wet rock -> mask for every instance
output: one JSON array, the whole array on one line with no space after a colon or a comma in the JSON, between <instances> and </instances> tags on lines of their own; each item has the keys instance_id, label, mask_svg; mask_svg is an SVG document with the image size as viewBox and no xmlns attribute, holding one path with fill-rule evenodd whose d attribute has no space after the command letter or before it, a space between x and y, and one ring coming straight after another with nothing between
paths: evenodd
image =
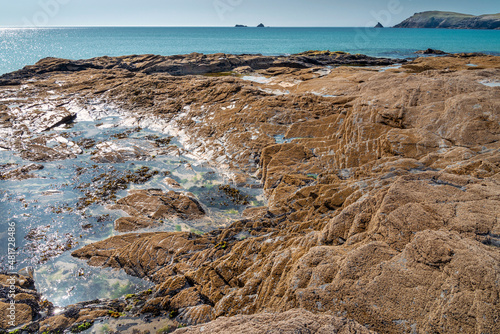
<instances>
[{"instance_id":1,"label":"wet rock","mask_svg":"<svg viewBox=\"0 0 500 334\"><path fill-rule=\"evenodd\" d=\"M40 322L40 330L41 332L45 332L54 331L52 332L62 331L74 324L76 319L70 317L70 318L67 317L63 315L59 315L57 316L51 317L47 319Z\"/></svg>"},{"instance_id":2,"label":"wet rock","mask_svg":"<svg viewBox=\"0 0 500 334\"><path fill-rule=\"evenodd\" d=\"M41 303L41 299L34 286L34 282L32 278L28 276L8 274L10 275L0 274L0 329L7 329L13 327L11 321L17 326L29 324L34 318L39 316L39 312L42 307L38 304Z\"/></svg>"},{"instance_id":3,"label":"wet rock","mask_svg":"<svg viewBox=\"0 0 500 334\"><path fill-rule=\"evenodd\" d=\"M150 227L156 226L160 224L158 221L151 219L135 216L130 217L122 217L115 220L114 225L114 229L119 232L127 232Z\"/></svg>"},{"instance_id":4,"label":"wet rock","mask_svg":"<svg viewBox=\"0 0 500 334\"><path fill-rule=\"evenodd\" d=\"M173 179L169 177L168 177L163 180L164 184L165 183L170 187L174 188L175 189L181 189L182 187L178 182Z\"/></svg>"},{"instance_id":5,"label":"wet rock","mask_svg":"<svg viewBox=\"0 0 500 334\"><path fill-rule=\"evenodd\" d=\"M109 207L112 209L121 209L133 217L119 218L115 223L115 229L122 231L130 231L159 224L159 220L164 220L176 217L183 219L195 219L205 215L205 212L197 200L182 194L171 191L166 193L156 190L135 190L129 192L128 196L117 201L115 205Z\"/></svg>"},{"instance_id":6,"label":"wet rock","mask_svg":"<svg viewBox=\"0 0 500 334\"><path fill-rule=\"evenodd\" d=\"M449 54L443 51L429 48L430 49L416 51L415 53L417 54L432 55L444 55Z\"/></svg>"},{"instance_id":7,"label":"wet rock","mask_svg":"<svg viewBox=\"0 0 500 334\"><path fill-rule=\"evenodd\" d=\"M127 189L129 184L141 184L146 182L160 173L156 170L151 170L148 166L144 166L134 171L128 171L121 173L114 169L112 169L106 173L102 173L96 176L92 179L92 183L87 183L81 184L77 187L83 191L85 196L79 199L77 206L78 209L83 209L95 203L106 203L117 198L116 194L118 191ZM83 168L80 172L84 172Z\"/></svg>"},{"instance_id":8,"label":"wet rock","mask_svg":"<svg viewBox=\"0 0 500 334\"><path fill-rule=\"evenodd\" d=\"M0 328L6 329L11 327L11 321L9 316L12 316L12 323L14 323L14 326L17 326L31 322L32 316L33 311L29 305L25 304L15 304L14 313L11 312L11 303L6 303L0 302L0 309L1 319Z\"/></svg>"},{"instance_id":9,"label":"wet rock","mask_svg":"<svg viewBox=\"0 0 500 334\"><path fill-rule=\"evenodd\" d=\"M228 72L237 67L248 66L255 70L262 69L284 64L295 68L299 67L304 68L319 65L330 66L347 64L354 65L389 65L397 61L385 58L377 58L360 55L353 55L346 53L330 53L306 55L277 56L247 55L213 54L207 55L196 53L179 56L164 56L150 55L115 57L102 57L86 60L71 60L52 58L46 58L31 66L27 66L19 71L0 76L0 85L12 84L21 79L27 79L49 73L70 72L79 72L90 69L124 69L134 72L141 72L149 74L156 73L168 73L172 75L187 75L223 72Z\"/></svg>"},{"instance_id":10,"label":"wet rock","mask_svg":"<svg viewBox=\"0 0 500 334\"><path fill-rule=\"evenodd\" d=\"M171 233L163 232L161 233L132 233L116 236L106 240L101 243L95 243L72 252L72 256L87 260L90 265L125 269L127 273L139 277L153 276L155 272L160 270L173 261L174 257L188 254L196 250L206 249L208 240L199 239L189 233ZM149 248L144 252L144 247L148 247L148 244L152 245L156 245L155 248ZM163 278L158 278L157 283Z\"/></svg>"},{"instance_id":11,"label":"wet rock","mask_svg":"<svg viewBox=\"0 0 500 334\"><path fill-rule=\"evenodd\" d=\"M24 159L36 162L44 162L62 160L69 159L73 159L77 156L71 151L65 149L65 147L51 148L44 146L35 144L29 146L21 152L20 156Z\"/></svg>"},{"instance_id":12,"label":"wet rock","mask_svg":"<svg viewBox=\"0 0 500 334\"><path fill-rule=\"evenodd\" d=\"M22 180L32 178L36 178L37 176L33 174L30 173L30 172L43 169L44 167L43 165L31 164L23 166L12 169L0 169L0 180L9 180L7 179Z\"/></svg>"},{"instance_id":13,"label":"wet rock","mask_svg":"<svg viewBox=\"0 0 500 334\"><path fill-rule=\"evenodd\" d=\"M148 278L157 284L149 298L133 309L139 313L170 314L186 324L204 323L217 317L292 310L300 307L310 312L340 314L380 332L395 333L428 332L498 332L498 285L499 188L500 154L498 150L500 100L497 89L480 83L498 77L500 58L475 54L422 57L387 71L351 67L323 68L324 64L381 64L366 57L330 51L311 51L296 56L267 58L262 56L200 55L163 57L143 56L97 59L79 62L79 69L66 68L70 61L48 60L47 80L35 73L41 65L9 77L36 76L41 81L32 85L53 85L52 80L64 80L68 84L59 92L89 99L98 97L114 103L134 117L135 123L175 134L187 152L232 174L259 178L269 201L265 207L245 211L247 218L200 236L190 233L134 233L119 235L81 248L72 254L94 265L122 269L135 276ZM186 203L187 212L197 212L195 203L158 191L144 191L119 204L132 216L119 221L128 230L177 215L180 203ZM196 75L235 69L247 65L255 77L241 78L235 75ZM244 201L230 187L214 189L218 192ZM103 69L85 71L86 65Z\"/></svg>"},{"instance_id":14,"label":"wet rock","mask_svg":"<svg viewBox=\"0 0 500 334\"><path fill-rule=\"evenodd\" d=\"M131 139L122 139L101 143L96 145L96 150L92 158L93 161L101 163L122 163L129 160L142 160L149 159L156 154L156 146L146 141Z\"/></svg>"}]
</instances>

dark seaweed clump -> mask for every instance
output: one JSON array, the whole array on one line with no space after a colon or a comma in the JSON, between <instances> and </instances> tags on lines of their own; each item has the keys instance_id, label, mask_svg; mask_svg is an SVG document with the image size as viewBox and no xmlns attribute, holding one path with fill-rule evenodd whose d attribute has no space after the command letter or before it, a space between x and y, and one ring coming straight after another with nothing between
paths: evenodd
<instances>
[{"instance_id":1,"label":"dark seaweed clump","mask_svg":"<svg viewBox=\"0 0 500 334\"><path fill-rule=\"evenodd\" d=\"M248 198L249 200L249 196L244 194L240 191L238 189L234 188L229 185L220 185L218 186L219 192L220 192L225 194L234 204L239 205L248 205L249 203Z\"/></svg>"},{"instance_id":2,"label":"dark seaweed clump","mask_svg":"<svg viewBox=\"0 0 500 334\"><path fill-rule=\"evenodd\" d=\"M207 185L203 186L195 186L188 189L190 191L196 194L200 201L208 204L209 206L224 210L231 209L237 209L241 206L250 204L250 201L254 200L255 198L249 195L245 194L239 190L228 185Z\"/></svg>"},{"instance_id":3,"label":"dark seaweed clump","mask_svg":"<svg viewBox=\"0 0 500 334\"><path fill-rule=\"evenodd\" d=\"M79 140L76 144L82 148L86 149L90 149L95 146L96 143L95 140L87 138L86 138Z\"/></svg>"},{"instance_id":4,"label":"dark seaweed clump","mask_svg":"<svg viewBox=\"0 0 500 334\"><path fill-rule=\"evenodd\" d=\"M146 182L160 173L156 170L152 170L148 167L145 166L135 171L128 171L124 173L119 172L115 169L107 173L102 173L92 179L91 183L83 183L77 186L76 188L81 190L85 195L79 199L77 205L77 209L80 210L96 203L105 203L117 199L116 192L127 189L130 183L141 184Z\"/></svg>"},{"instance_id":5,"label":"dark seaweed clump","mask_svg":"<svg viewBox=\"0 0 500 334\"><path fill-rule=\"evenodd\" d=\"M142 128L140 127L135 127L137 128L133 128L120 133L113 134L110 136L111 138L120 139L128 138L131 134L136 133L142 131Z\"/></svg>"},{"instance_id":6,"label":"dark seaweed clump","mask_svg":"<svg viewBox=\"0 0 500 334\"><path fill-rule=\"evenodd\" d=\"M142 139L148 140L150 141L154 141L158 147L164 147L169 146L173 137L161 137L157 135L148 135L141 138Z\"/></svg>"}]
</instances>

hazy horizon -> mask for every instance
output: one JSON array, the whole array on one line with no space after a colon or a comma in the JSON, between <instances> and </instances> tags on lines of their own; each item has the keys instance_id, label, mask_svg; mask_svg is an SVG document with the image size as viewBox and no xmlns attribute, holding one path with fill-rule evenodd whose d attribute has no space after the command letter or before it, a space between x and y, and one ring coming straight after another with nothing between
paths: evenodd
<instances>
[{"instance_id":1,"label":"hazy horizon","mask_svg":"<svg viewBox=\"0 0 500 334\"><path fill-rule=\"evenodd\" d=\"M374 26L378 21L388 27L395 25L417 12L430 11L449 11L473 15L492 14L500 12L499 6L492 0L478 2L445 0L439 2L428 0L417 1L411 0L357 0L347 3L340 1L317 0L312 2L303 0L185 0L181 2L174 0L151 0L140 4L135 0L110 0L106 1L88 0L84 1L70 0L27 0L20 2L11 2L3 4L0 14L0 28L45 27L49 28L84 27L230 27L239 24L255 27L260 23L270 27L280 28L301 27L326 27L345 28Z\"/></svg>"}]
</instances>

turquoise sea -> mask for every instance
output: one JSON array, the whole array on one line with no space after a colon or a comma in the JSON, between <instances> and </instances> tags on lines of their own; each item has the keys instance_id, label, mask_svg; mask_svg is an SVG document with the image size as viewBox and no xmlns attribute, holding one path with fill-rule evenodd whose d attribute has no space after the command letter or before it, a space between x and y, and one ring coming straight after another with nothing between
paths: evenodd
<instances>
[{"instance_id":1,"label":"turquoise sea","mask_svg":"<svg viewBox=\"0 0 500 334\"><path fill-rule=\"evenodd\" d=\"M80 59L106 55L113 56L136 54L159 54L163 55L184 54L193 52L208 53L222 52L239 54L244 53L259 53L267 55L291 54L313 49L350 52L378 56L400 58L414 57L417 50L433 48L451 52L481 52L500 55L500 31L488 30L401 29L388 28L382 29L352 28L247 28L213 27L79 27L76 28L0 28L0 74L14 71L48 56L75 59Z\"/></svg>"}]
</instances>

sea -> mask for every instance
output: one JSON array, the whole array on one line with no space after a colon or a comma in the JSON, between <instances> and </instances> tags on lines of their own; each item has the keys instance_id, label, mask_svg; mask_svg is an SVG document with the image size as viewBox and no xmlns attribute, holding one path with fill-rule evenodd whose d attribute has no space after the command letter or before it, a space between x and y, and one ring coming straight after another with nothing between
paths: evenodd
<instances>
[{"instance_id":1,"label":"sea","mask_svg":"<svg viewBox=\"0 0 500 334\"><path fill-rule=\"evenodd\" d=\"M415 51L429 48L438 49L448 52L481 52L489 54L500 55L500 30L403 29L389 28L380 29L370 28L281 28L277 27L259 28L211 27L62 27L60 28L0 28L0 74L8 73L34 63L45 57L56 57L70 59L82 59L100 56L115 56L137 54L150 54L169 55L193 53L216 53L282 55L297 53L309 50L319 50L342 51L380 57L403 58L415 57Z\"/></svg>"}]
</instances>

